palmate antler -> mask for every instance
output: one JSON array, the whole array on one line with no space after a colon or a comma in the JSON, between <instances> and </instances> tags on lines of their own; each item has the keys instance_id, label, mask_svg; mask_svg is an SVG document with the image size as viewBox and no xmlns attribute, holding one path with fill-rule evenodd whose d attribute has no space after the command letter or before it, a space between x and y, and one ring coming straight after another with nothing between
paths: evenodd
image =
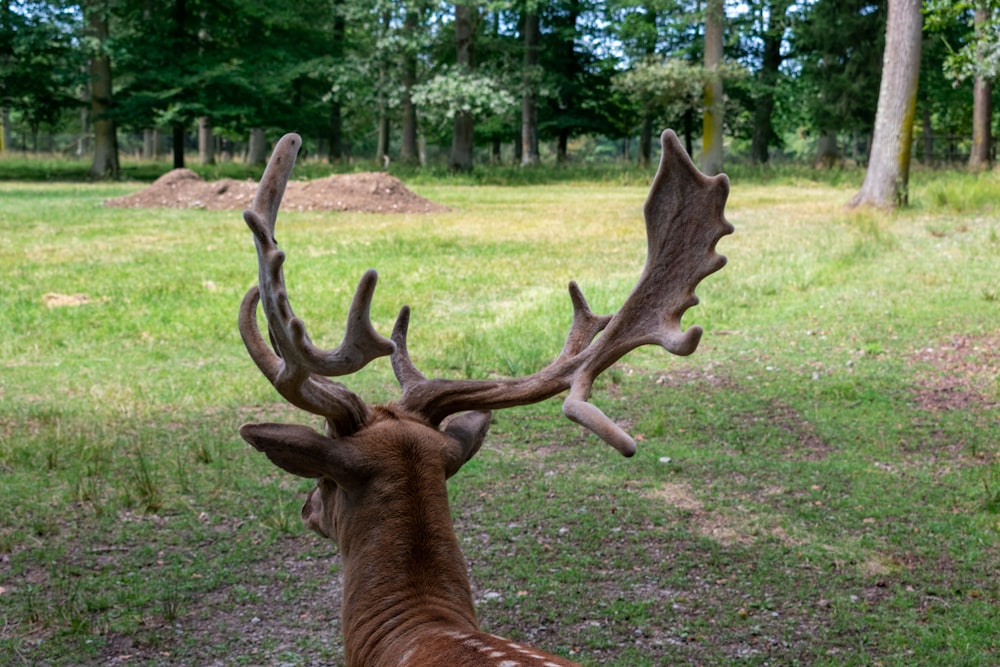
<instances>
[{"instance_id":1,"label":"palmate antler","mask_svg":"<svg viewBox=\"0 0 1000 667\"><path fill-rule=\"evenodd\" d=\"M661 135L663 154L644 208L648 248L645 268L635 288L615 315L599 316L592 313L577 284L570 283L569 290L574 310L573 323L562 352L551 364L534 374L517 379L490 381L461 381L424 378L410 361L406 344L410 310L402 309L391 337L397 348L392 357L392 365L405 393L399 404L405 409L420 414L435 426L448 415L467 410L490 410L535 403L570 389L562 410L567 417L588 428L627 457L635 452L635 441L598 408L587 402L596 377L631 350L646 344L658 344L676 355L689 355L696 349L703 331L696 325L683 332L679 324L685 311L699 302L693 291L703 278L725 266L726 258L714 252L718 239L735 231L724 218L724 207L730 187L726 176L707 177L696 168L671 130Z\"/></svg>"},{"instance_id":2,"label":"palmate antler","mask_svg":"<svg viewBox=\"0 0 1000 667\"><path fill-rule=\"evenodd\" d=\"M569 334L560 355L542 370L522 378L486 381L426 379L411 362L406 343L411 311L403 306L389 342L374 331L368 314L377 276L374 271L365 272L354 298L343 343L335 350L323 351L312 346L302 322L291 311L281 269L285 257L272 238L277 211L301 140L295 135L286 135L277 145L260 185L253 209L244 216L255 236L260 270L259 287L251 288L240 307L240 332L253 359L282 395L297 407L326 417L337 435L352 433L363 426L371 411L359 397L326 377L350 374L381 355L391 354L392 366L404 392L397 406L437 427L447 416L468 410L487 411L538 402L570 389L563 406L564 414L592 431L627 457L635 452L635 441L594 405L587 402L596 377L630 351L645 344L656 344L679 356L693 353L703 332L695 325L683 332L679 326L684 312L699 302L693 291L702 279L725 266L726 259L714 251L719 238L733 232L723 213L730 186L725 174L709 178L696 169L673 132L668 130L660 137L664 152L645 205L648 251L645 267L637 284L618 312L612 315L594 315L576 283L568 285L574 312ZM256 324L256 305L262 300L274 351L266 344Z\"/></svg>"}]
</instances>

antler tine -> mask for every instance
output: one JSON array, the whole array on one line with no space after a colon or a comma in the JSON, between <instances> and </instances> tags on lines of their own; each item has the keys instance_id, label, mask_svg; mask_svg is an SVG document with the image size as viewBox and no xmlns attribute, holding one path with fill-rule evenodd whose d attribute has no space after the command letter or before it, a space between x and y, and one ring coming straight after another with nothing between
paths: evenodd
<instances>
[{"instance_id":1,"label":"antler tine","mask_svg":"<svg viewBox=\"0 0 1000 667\"><path fill-rule=\"evenodd\" d=\"M405 343L409 312L393 333L397 348L392 362L404 391L401 407L419 413L435 424L450 414L466 410L486 410L535 403L570 388L562 410L567 417L591 430L627 457L635 453L635 441L598 408L587 402L596 377L631 350L646 344L656 344L679 356L694 353L703 331L695 325L683 332L679 326L684 312L699 302L693 291L703 278L725 266L726 259L714 251L720 238L734 231L723 215L729 188L727 176L707 177L698 170L684 150L674 132L667 130L661 136L663 155L644 208L648 248L646 264L637 285L616 314L608 316L593 315L576 283L569 284L574 310L573 324L561 354L550 364L535 374L516 379L491 381L455 381L423 378L410 361Z\"/></svg>"},{"instance_id":2,"label":"antler tine","mask_svg":"<svg viewBox=\"0 0 1000 667\"><path fill-rule=\"evenodd\" d=\"M244 219L253 233L258 257L259 283L248 292L240 307L239 328L250 356L283 397L300 408L326 417L335 431L342 434L355 431L367 418L370 411L363 401L345 387L322 376L341 376L355 372L372 360L392 353L394 345L376 332L370 321L370 309L378 275L372 270L365 272L356 290L348 315L343 341L336 349L326 350L316 347L309 338L303 321L295 316L289 301L282 269L286 255L278 248L274 233L278 209L301 143L299 135L287 133L276 145L258 188L252 210L244 211ZM257 301L262 302L273 351L265 342L256 322Z\"/></svg>"}]
</instances>

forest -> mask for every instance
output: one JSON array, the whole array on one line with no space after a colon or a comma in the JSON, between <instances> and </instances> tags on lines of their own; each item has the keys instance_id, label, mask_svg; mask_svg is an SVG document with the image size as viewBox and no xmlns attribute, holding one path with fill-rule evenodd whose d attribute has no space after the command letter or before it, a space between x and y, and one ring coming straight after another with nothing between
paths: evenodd
<instances>
[{"instance_id":1,"label":"forest","mask_svg":"<svg viewBox=\"0 0 1000 667\"><path fill-rule=\"evenodd\" d=\"M452 169L469 170L478 162L532 163L616 159L648 164L658 131L675 127L692 154L701 153L717 130L727 158L761 165L777 159L832 165L844 160L864 166L869 156L879 94L889 3L858 0L707 0L486 0L456 4L421 0L327 0L320 2L205 0L92 0L76 3L5 0L0 18L0 99L3 151L57 153L93 160L92 178L117 177L119 152L147 158L171 154L176 168L195 150L201 163L234 158L262 164L269 144L291 129L305 136L307 154L338 162L427 164L446 161ZM907 65L920 73L911 141L914 158L926 163L990 164L993 157L991 87L999 57L995 2L932 0L921 5L922 37L918 60Z\"/></svg>"}]
</instances>

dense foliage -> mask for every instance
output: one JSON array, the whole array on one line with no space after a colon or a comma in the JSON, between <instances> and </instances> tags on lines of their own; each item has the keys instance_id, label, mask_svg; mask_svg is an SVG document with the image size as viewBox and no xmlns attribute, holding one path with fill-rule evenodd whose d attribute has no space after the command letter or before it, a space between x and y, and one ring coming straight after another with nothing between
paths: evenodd
<instances>
[{"instance_id":1,"label":"dense foliage","mask_svg":"<svg viewBox=\"0 0 1000 667\"><path fill-rule=\"evenodd\" d=\"M335 158L389 156L413 160L417 136L431 149L448 146L455 113L470 113L475 120L475 141L500 158L503 144L520 157L524 116L522 100L530 99L536 135L564 160L574 137L601 137L617 151L629 151L629 140L638 139L640 159L648 159L652 128L676 127L691 147L701 134L704 24L703 3L687 0L470 0L473 37L464 48L470 63L457 67L455 5L431 0L328 0L311 3L217 0L88 0L84 2L5 0L0 11L0 97L7 148L88 152L91 126L87 62L98 53L111 55L114 97L110 110L126 150L138 150L143 131L192 144L199 118L214 131L216 147L241 150L252 130L263 130L269 139L290 128L305 135L309 150ZM726 3L725 68L711 75L725 79L727 151L764 163L776 151L812 159L818 137L832 137L838 154L863 160L875 117L887 0L759 0ZM918 120L926 137L945 137L953 154L972 136L972 76L995 77L998 34L993 1L947 2L925 2L927 19ZM101 11L109 17L109 37L98 44L86 29L88 14ZM943 157L941 139L925 141L918 153ZM539 26L536 44L525 41L525 20L531 16ZM979 9L990 19L977 26L972 17Z\"/></svg>"}]
</instances>

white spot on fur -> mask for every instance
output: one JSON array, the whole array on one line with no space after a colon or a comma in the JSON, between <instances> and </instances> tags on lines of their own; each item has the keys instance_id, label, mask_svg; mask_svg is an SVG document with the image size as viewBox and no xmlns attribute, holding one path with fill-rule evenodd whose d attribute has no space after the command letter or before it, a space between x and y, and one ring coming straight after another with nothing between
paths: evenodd
<instances>
[{"instance_id":1,"label":"white spot on fur","mask_svg":"<svg viewBox=\"0 0 1000 667\"><path fill-rule=\"evenodd\" d=\"M520 667L520 663L516 661L510 660L504 660L499 662L497 667Z\"/></svg>"}]
</instances>

